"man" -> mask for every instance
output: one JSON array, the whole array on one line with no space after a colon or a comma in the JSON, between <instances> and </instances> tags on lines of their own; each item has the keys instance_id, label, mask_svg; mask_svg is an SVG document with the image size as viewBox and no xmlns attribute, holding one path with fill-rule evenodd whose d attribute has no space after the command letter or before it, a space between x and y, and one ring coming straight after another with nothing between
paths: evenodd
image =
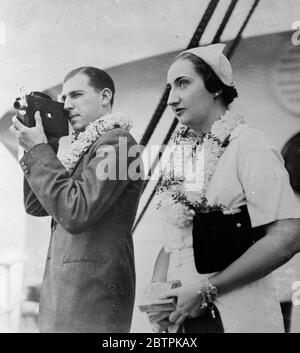
<instances>
[{"instance_id":1,"label":"man","mask_svg":"<svg viewBox=\"0 0 300 353\"><path fill-rule=\"evenodd\" d=\"M10 129L26 152L20 162L25 175L24 188L24 202L27 213L37 216L52 216L51 237L41 293L39 324L41 332L129 332L131 323L135 289L135 275L133 245L131 231L135 216L142 186L142 178L138 178L140 170L130 179L126 173L133 158L127 157L127 149L137 144L128 131L129 125L124 118L117 119L111 112L115 89L113 81L107 73L99 69L91 67L83 67L71 71L65 78L62 91L63 106L69 113L70 122L74 128L76 137L69 154L60 161L46 139L39 113L35 114L36 126L28 129L14 117ZM111 170L116 169L110 178L106 178L104 163Z\"/></svg>"}]
</instances>

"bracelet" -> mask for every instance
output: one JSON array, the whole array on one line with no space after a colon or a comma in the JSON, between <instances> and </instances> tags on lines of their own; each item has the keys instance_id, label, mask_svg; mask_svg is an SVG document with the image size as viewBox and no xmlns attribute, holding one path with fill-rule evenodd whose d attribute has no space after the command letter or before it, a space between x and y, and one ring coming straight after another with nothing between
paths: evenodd
<instances>
[{"instance_id":1,"label":"bracelet","mask_svg":"<svg viewBox=\"0 0 300 353\"><path fill-rule=\"evenodd\" d=\"M206 278L200 281L200 288L205 288L205 290L201 289L197 293L202 296L202 305L200 309L209 307L211 311L213 318L215 318L214 306L213 302L218 294L218 290L217 287L213 286L211 282L210 282L208 278Z\"/></svg>"}]
</instances>

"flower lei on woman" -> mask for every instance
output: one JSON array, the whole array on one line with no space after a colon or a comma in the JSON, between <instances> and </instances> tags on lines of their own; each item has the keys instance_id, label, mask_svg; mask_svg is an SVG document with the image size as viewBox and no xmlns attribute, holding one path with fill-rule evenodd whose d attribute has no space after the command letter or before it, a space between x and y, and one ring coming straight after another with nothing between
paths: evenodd
<instances>
[{"instance_id":1,"label":"flower lei on woman","mask_svg":"<svg viewBox=\"0 0 300 353\"><path fill-rule=\"evenodd\" d=\"M109 131L116 128L121 128L128 131L131 129L132 125L128 118L123 115L115 114L106 114L106 115L96 120L91 122L84 131L79 133L75 132L73 138L71 147L61 159L61 162L70 174L72 172L78 161L81 157L100 136Z\"/></svg>"},{"instance_id":2,"label":"flower lei on woman","mask_svg":"<svg viewBox=\"0 0 300 353\"><path fill-rule=\"evenodd\" d=\"M183 228L189 226L192 222L196 212L208 212L218 210L229 210L225 205L209 205L206 197L206 193L211 179L217 166L219 160L229 143L231 133L235 127L244 122L243 118L239 115L226 111L224 115L213 124L210 133L199 135L194 131L186 127L180 128L175 135L172 140L178 149L182 149L185 145L190 145L189 151L195 151L196 157L204 148L205 158L205 162L203 187L199 190L187 191L185 185L185 173L184 166L187 166L187 161L193 157L192 153L184 153L184 156L174 161L169 161L163 173L157 192L160 196L160 200L156 208L161 208L167 212L167 220L178 228Z\"/></svg>"}]
</instances>

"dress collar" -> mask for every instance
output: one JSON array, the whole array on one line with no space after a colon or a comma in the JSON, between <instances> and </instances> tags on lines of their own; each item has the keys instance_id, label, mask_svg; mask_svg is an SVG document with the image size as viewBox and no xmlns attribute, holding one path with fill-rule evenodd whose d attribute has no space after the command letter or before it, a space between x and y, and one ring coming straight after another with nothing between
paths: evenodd
<instances>
[{"instance_id":1,"label":"dress collar","mask_svg":"<svg viewBox=\"0 0 300 353\"><path fill-rule=\"evenodd\" d=\"M229 140L231 141L236 138L245 130L251 127L245 123L241 123L243 124L240 124L233 129L231 133L230 138Z\"/></svg>"}]
</instances>

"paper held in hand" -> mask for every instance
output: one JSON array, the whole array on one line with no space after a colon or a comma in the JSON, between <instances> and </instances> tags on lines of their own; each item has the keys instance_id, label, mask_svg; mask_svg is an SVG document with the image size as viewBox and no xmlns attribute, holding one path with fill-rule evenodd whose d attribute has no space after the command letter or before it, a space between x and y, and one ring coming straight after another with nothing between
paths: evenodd
<instances>
[{"instance_id":1,"label":"paper held in hand","mask_svg":"<svg viewBox=\"0 0 300 353\"><path fill-rule=\"evenodd\" d=\"M181 282L179 281L159 282L153 282L149 283L146 287L140 304L139 303L139 308L141 312L152 312L171 311L176 308L176 299L175 297L164 299L159 299L160 295L167 291L181 286Z\"/></svg>"}]
</instances>

